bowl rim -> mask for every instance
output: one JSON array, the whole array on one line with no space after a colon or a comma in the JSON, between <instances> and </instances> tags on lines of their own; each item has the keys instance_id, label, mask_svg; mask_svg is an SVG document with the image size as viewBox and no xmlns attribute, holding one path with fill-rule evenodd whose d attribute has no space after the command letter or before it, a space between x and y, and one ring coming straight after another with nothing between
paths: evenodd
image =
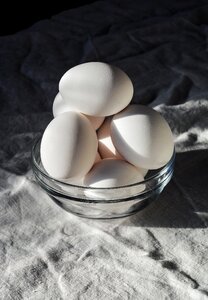
<instances>
[{"instance_id":1,"label":"bowl rim","mask_svg":"<svg viewBox=\"0 0 208 300\"><path fill-rule=\"evenodd\" d=\"M52 177L41 169L38 162L36 161L35 154L35 150L38 145L38 143L40 144L42 136L35 139L32 147L31 154L32 166L36 166L35 167L42 176L55 183L57 183L67 187L67 186L81 189L86 190L86 189L98 191L107 190L121 190L119 189L129 188L141 185L146 184L154 179L158 178L163 175L166 171L172 167L174 163L176 154L175 150L175 146L173 149L173 153L169 161L162 167L155 170L159 170L156 173L146 179L142 181L131 184L121 186L111 187L91 187L82 185L78 185L70 183L67 183Z\"/></svg>"}]
</instances>

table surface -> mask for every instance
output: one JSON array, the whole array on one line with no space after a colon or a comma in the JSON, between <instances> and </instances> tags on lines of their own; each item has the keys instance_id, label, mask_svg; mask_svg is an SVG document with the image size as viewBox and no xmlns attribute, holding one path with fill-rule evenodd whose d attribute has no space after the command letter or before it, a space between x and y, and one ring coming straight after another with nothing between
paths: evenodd
<instances>
[{"instance_id":1,"label":"table surface","mask_svg":"<svg viewBox=\"0 0 208 300\"><path fill-rule=\"evenodd\" d=\"M208 234L207 230L208 218L208 48L208 1L178 1L156 5L154 1L114 1L98 1L92 4L63 12L47 20L40 21L30 28L14 35L0 37L0 220L0 294L2 300L31 299L85 299L89 300L116 299L208 299ZM168 121L174 133L177 154L174 177L157 201L133 217L112 221L95 221L82 219L67 213L53 203L35 182L30 165L30 152L32 143L42 132L52 117L52 103L57 92L59 79L66 70L77 64L89 61L101 61L114 64L127 72L132 79L135 90L132 102L149 105L160 111Z\"/></svg>"}]
</instances>

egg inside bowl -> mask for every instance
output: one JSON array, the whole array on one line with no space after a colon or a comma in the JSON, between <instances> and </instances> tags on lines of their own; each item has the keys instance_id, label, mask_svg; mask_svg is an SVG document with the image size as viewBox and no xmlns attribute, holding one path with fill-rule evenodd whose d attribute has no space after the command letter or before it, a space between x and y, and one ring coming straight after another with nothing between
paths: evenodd
<instances>
[{"instance_id":1,"label":"egg inside bowl","mask_svg":"<svg viewBox=\"0 0 208 300\"><path fill-rule=\"evenodd\" d=\"M37 139L34 144L32 150L32 166L35 178L40 186L50 197L53 201L67 211L79 216L88 218L99 219L107 219L125 217L133 214L141 210L155 200L156 200L170 180L173 174L175 157L175 152L165 166L159 169L149 171L146 176L144 181L124 186L120 186L112 188L105 188L89 187L82 184L79 185L76 181L73 183L64 182L53 178L45 171L42 165L40 155L40 147L41 139Z\"/></svg>"}]
</instances>

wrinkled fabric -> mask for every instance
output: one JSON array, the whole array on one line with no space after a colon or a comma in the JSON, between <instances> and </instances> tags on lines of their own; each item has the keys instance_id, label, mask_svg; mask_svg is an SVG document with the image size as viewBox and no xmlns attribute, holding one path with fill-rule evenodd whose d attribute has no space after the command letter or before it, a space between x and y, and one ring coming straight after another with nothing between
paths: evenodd
<instances>
[{"instance_id":1,"label":"wrinkled fabric","mask_svg":"<svg viewBox=\"0 0 208 300\"><path fill-rule=\"evenodd\" d=\"M176 300L201 299L208 299L208 138L208 5L206 1L176 1L157 4L153 1L98 1L89 5L63 12L47 20L39 22L30 28L14 35L0 37L0 276L0 299L5 300L32 299L36 300L119 299L172 299ZM31 171L30 158L31 147L34 139L38 137L52 118L52 103L57 92L59 79L66 70L76 65L88 61L102 61L114 64L127 72L133 82L135 91L132 102L150 105L162 113L172 128L177 152L174 176L158 200L134 216L118 220L96 221L79 218L66 212L56 205L38 186Z\"/></svg>"}]
</instances>

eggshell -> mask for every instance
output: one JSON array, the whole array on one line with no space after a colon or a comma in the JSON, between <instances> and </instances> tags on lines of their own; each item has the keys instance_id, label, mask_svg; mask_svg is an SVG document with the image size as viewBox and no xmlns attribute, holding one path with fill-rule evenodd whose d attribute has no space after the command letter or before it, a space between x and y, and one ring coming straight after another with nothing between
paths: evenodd
<instances>
[{"instance_id":1,"label":"eggshell","mask_svg":"<svg viewBox=\"0 0 208 300\"><path fill-rule=\"evenodd\" d=\"M67 104L63 99L60 93L57 93L57 94L53 102L52 110L54 118L55 117L56 117L60 114L68 111L72 111L69 109L67 109Z\"/></svg>"},{"instance_id":2,"label":"eggshell","mask_svg":"<svg viewBox=\"0 0 208 300\"><path fill-rule=\"evenodd\" d=\"M98 146L99 152L102 158L115 158L122 159L122 157L113 145L110 133L110 126L112 119L112 117L107 117L104 122L97 132L98 140Z\"/></svg>"},{"instance_id":3,"label":"eggshell","mask_svg":"<svg viewBox=\"0 0 208 300\"><path fill-rule=\"evenodd\" d=\"M148 172L148 169L140 168L139 166L138 170L140 171L144 178L147 174Z\"/></svg>"},{"instance_id":4,"label":"eggshell","mask_svg":"<svg viewBox=\"0 0 208 300\"><path fill-rule=\"evenodd\" d=\"M114 159L105 159L94 165L94 166L90 172L85 176L84 180L84 184L89 187L106 188L114 187L123 186L143 181L144 180L143 176L139 171L138 169L131 165L129 163L122 160Z\"/></svg>"},{"instance_id":5,"label":"eggshell","mask_svg":"<svg viewBox=\"0 0 208 300\"><path fill-rule=\"evenodd\" d=\"M170 159L173 153L174 147L172 132L168 124L162 116L156 111L150 107L139 105L130 105L124 110L113 117L111 124L111 135L113 143L123 157L128 161L134 165L146 169L156 169L165 165Z\"/></svg>"},{"instance_id":6,"label":"eggshell","mask_svg":"<svg viewBox=\"0 0 208 300\"><path fill-rule=\"evenodd\" d=\"M91 168L95 160L97 149L97 139L95 131L87 118L79 113L73 112L67 112L59 115L51 121L45 130L41 142L40 152L42 164L47 172L53 177L57 179L64 179L74 177L83 177Z\"/></svg>"},{"instance_id":7,"label":"eggshell","mask_svg":"<svg viewBox=\"0 0 208 300\"><path fill-rule=\"evenodd\" d=\"M73 67L64 74L59 83L59 91L62 96L69 104L72 110L81 112L82 113L93 116L106 116L114 114L125 108L131 101L133 94L133 86L131 81L127 74L117 67L105 63L97 62L89 62Z\"/></svg>"},{"instance_id":8,"label":"eggshell","mask_svg":"<svg viewBox=\"0 0 208 300\"><path fill-rule=\"evenodd\" d=\"M100 126L101 126L105 118L106 117L100 117L85 115L89 120L96 131Z\"/></svg>"},{"instance_id":9,"label":"eggshell","mask_svg":"<svg viewBox=\"0 0 208 300\"><path fill-rule=\"evenodd\" d=\"M69 178L64 180L63 178L62 180L63 182L71 185L82 186L83 186L83 181L84 177L72 177L74 178ZM64 189L67 190L67 186L65 186Z\"/></svg>"},{"instance_id":10,"label":"eggshell","mask_svg":"<svg viewBox=\"0 0 208 300\"><path fill-rule=\"evenodd\" d=\"M70 102L67 101L63 99L60 93L58 93L55 98L54 100L52 109L54 117L58 116L59 114L70 111L73 111L70 105ZM103 122L105 118L104 117L100 117L92 116L85 115L90 121L95 130L96 130L100 127Z\"/></svg>"},{"instance_id":11,"label":"eggshell","mask_svg":"<svg viewBox=\"0 0 208 300\"><path fill-rule=\"evenodd\" d=\"M99 163L97 162L101 161L101 157L98 151L96 155L95 162L93 163Z\"/></svg>"}]
</instances>

